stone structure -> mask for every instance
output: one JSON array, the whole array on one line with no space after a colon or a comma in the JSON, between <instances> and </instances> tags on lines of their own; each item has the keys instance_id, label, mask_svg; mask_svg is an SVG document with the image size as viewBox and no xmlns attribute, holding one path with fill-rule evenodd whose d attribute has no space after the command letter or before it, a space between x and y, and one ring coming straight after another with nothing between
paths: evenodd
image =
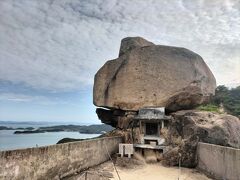
<instances>
[{"instance_id":1,"label":"stone structure","mask_svg":"<svg viewBox=\"0 0 240 180\"><path fill-rule=\"evenodd\" d=\"M119 155L120 153L121 157L124 157L126 155L129 157L127 158L131 158L132 154L133 156L134 150L133 144L128 144L120 143L119 146Z\"/></svg>"},{"instance_id":2,"label":"stone structure","mask_svg":"<svg viewBox=\"0 0 240 180\"><path fill-rule=\"evenodd\" d=\"M163 128L167 128L167 127L169 123L170 117L166 116L164 112L165 108L142 108L144 109L140 109L138 115L134 117L134 123L139 125L139 129L140 131L139 136L140 142L135 143L135 147L139 148L158 149L164 149L165 138L162 136L161 132Z\"/></svg>"},{"instance_id":3,"label":"stone structure","mask_svg":"<svg viewBox=\"0 0 240 180\"><path fill-rule=\"evenodd\" d=\"M204 172L215 179L238 180L240 179L240 149L231 148L222 146L204 143L198 143L197 158L198 156L198 169Z\"/></svg>"},{"instance_id":4,"label":"stone structure","mask_svg":"<svg viewBox=\"0 0 240 180\"><path fill-rule=\"evenodd\" d=\"M85 169L99 164L109 159L108 150L110 154L116 153L118 150L118 144L122 142L122 137L110 137L108 138L100 138L92 140L86 140L77 142L54 145L44 147L23 149L18 150L4 151L0 151L0 179L3 180L17 180L50 179L60 179L64 177L68 176L81 171Z\"/></svg>"},{"instance_id":5,"label":"stone structure","mask_svg":"<svg viewBox=\"0 0 240 180\"><path fill-rule=\"evenodd\" d=\"M135 130L132 129L132 137L134 145L135 151L143 155L146 161L151 163L156 162L159 160L162 155L167 149L168 148L166 143L165 142L165 137L162 132L168 128L169 120L171 119L170 117L165 115L165 108L161 107L157 107L155 108L143 108L139 110L138 115L134 117L132 123L133 121L132 126Z\"/></svg>"},{"instance_id":6,"label":"stone structure","mask_svg":"<svg viewBox=\"0 0 240 180\"><path fill-rule=\"evenodd\" d=\"M197 54L184 48L156 45L140 37L130 37L122 40L119 56L117 59L108 61L105 64L97 73L95 76L93 94L93 100L95 105L99 107L103 107L108 109L97 109L97 113L102 122L115 126L115 127L126 128L133 114L137 114L138 110L145 107L165 107L168 112L175 111L181 109L190 109L208 100L210 96L214 94L216 85L215 78L202 58Z\"/></svg>"}]
</instances>

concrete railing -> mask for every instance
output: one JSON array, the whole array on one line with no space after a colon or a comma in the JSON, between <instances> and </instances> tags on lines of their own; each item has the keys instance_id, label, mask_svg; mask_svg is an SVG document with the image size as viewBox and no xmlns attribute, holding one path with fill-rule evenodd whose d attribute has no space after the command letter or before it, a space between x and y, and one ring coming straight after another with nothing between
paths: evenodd
<instances>
[{"instance_id":1,"label":"concrete railing","mask_svg":"<svg viewBox=\"0 0 240 180\"><path fill-rule=\"evenodd\" d=\"M240 149L238 149L222 146L204 143L198 143L198 148L197 152L198 156L198 169L204 172L208 175L216 179L231 180L240 180Z\"/></svg>"},{"instance_id":2,"label":"concrete railing","mask_svg":"<svg viewBox=\"0 0 240 180\"><path fill-rule=\"evenodd\" d=\"M87 140L76 142L54 145L36 148L31 148L15 150L5 151L0 151L0 179L23 179L27 180L40 179L59 179L77 172L81 171L85 169L99 164L109 159L107 148L110 154L116 153L118 150L118 146L122 141L122 137L110 137L108 138L99 138L91 140Z\"/></svg>"}]
</instances>

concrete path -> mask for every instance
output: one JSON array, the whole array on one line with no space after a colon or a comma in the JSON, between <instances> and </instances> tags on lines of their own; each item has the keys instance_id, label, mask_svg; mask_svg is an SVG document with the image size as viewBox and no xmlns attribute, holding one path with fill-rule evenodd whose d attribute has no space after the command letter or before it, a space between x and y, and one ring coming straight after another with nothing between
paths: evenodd
<instances>
[{"instance_id":1,"label":"concrete path","mask_svg":"<svg viewBox=\"0 0 240 180\"><path fill-rule=\"evenodd\" d=\"M181 174L179 171L179 169L174 167L163 167L162 165L158 164L146 164L140 168L134 169L129 170L129 169L118 168L119 174L121 178L121 180L209 180L211 179L205 176L205 175L198 172L194 169L182 168L181 170ZM115 172L113 172L114 178L111 179L115 180L118 180L117 175ZM179 176L179 172L180 174L180 176Z\"/></svg>"}]
</instances>

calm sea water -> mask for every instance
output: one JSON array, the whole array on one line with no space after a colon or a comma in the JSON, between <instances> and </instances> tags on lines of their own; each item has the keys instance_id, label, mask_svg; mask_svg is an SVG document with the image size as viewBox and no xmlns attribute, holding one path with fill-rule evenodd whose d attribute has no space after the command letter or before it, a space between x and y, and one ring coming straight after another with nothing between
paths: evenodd
<instances>
[{"instance_id":1,"label":"calm sea water","mask_svg":"<svg viewBox=\"0 0 240 180\"><path fill-rule=\"evenodd\" d=\"M37 147L43 146L56 144L60 139L65 138L74 138L83 139L95 137L99 136L99 134L82 134L78 132L48 132L44 133L28 134L14 134L14 130L0 130L0 151L5 150L9 150L25 148L34 147L39 146ZM20 127L35 127L32 125L23 125ZM16 126L19 127L21 126Z\"/></svg>"}]
</instances>

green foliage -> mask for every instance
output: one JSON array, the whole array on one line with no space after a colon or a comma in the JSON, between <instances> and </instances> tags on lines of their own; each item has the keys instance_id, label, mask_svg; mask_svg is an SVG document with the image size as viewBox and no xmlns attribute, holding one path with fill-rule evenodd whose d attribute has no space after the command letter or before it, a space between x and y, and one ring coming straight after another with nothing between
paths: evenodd
<instances>
[{"instance_id":1,"label":"green foliage","mask_svg":"<svg viewBox=\"0 0 240 180\"><path fill-rule=\"evenodd\" d=\"M207 111L220 113L219 108L220 107L214 104L205 104L207 105L202 105L197 108L198 110Z\"/></svg>"},{"instance_id":2,"label":"green foliage","mask_svg":"<svg viewBox=\"0 0 240 180\"><path fill-rule=\"evenodd\" d=\"M209 104L202 105L197 108L197 109L205 111L216 112L221 113L220 107L224 107L224 110L233 115L236 116L240 117L240 86L239 86L235 88L229 89L226 87L221 85L216 88L215 95L211 100Z\"/></svg>"},{"instance_id":3,"label":"green foliage","mask_svg":"<svg viewBox=\"0 0 240 180\"><path fill-rule=\"evenodd\" d=\"M212 100L214 104L218 105L222 104L225 100L229 99L229 92L228 88L223 85L219 86L218 86L215 91L215 95Z\"/></svg>"},{"instance_id":4,"label":"green foliage","mask_svg":"<svg viewBox=\"0 0 240 180\"><path fill-rule=\"evenodd\" d=\"M212 102L210 103L217 105L215 106L219 106L222 104L226 111L231 114L236 116L240 116L240 86L235 88L229 89L227 87L223 86L218 86L216 89L215 95L212 99Z\"/></svg>"}]
</instances>

